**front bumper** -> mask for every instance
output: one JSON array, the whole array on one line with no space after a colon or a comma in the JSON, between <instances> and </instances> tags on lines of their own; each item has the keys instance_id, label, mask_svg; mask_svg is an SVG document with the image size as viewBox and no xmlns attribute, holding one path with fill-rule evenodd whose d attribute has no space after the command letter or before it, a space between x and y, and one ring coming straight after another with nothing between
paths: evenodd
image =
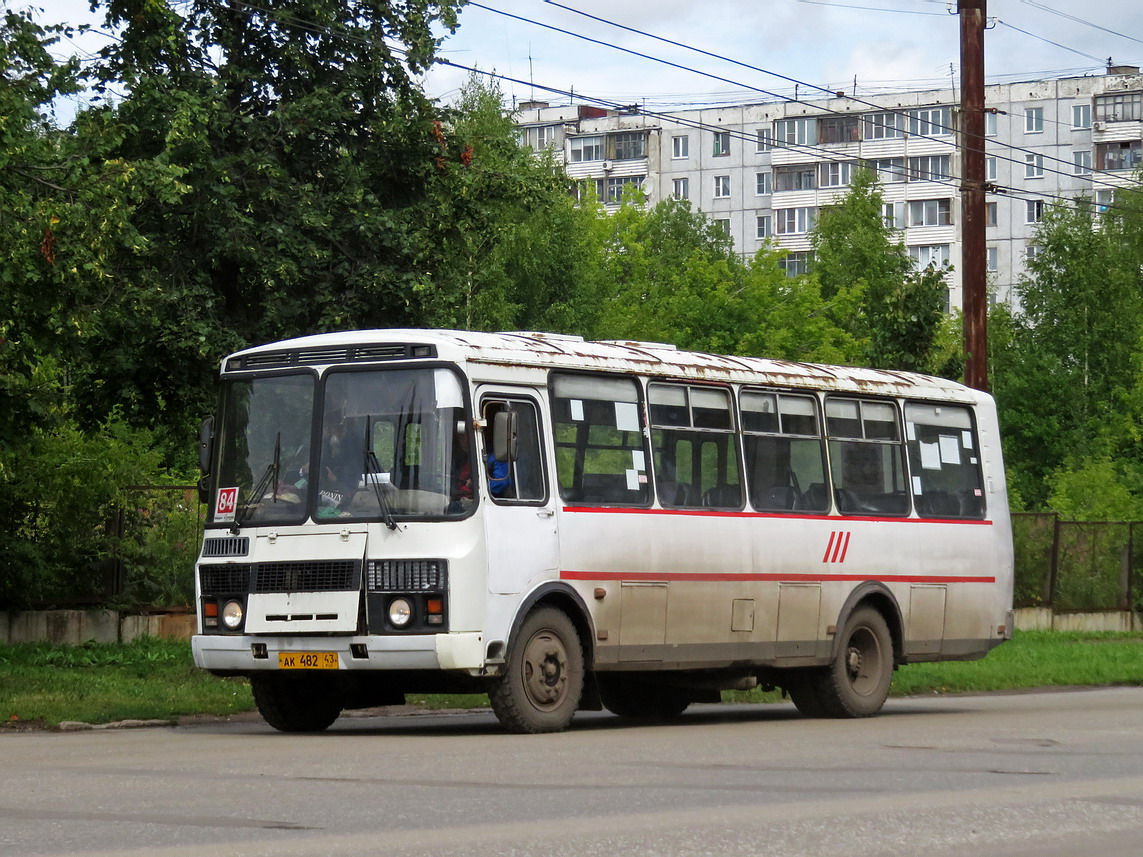
<instances>
[{"instance_id":1,"label":"front bumper","mask_svg":"<svg viewBox=\"0 0 1143 857\"><path fill-rule=\"evenodd\" d=\"M309 636L305 637L261 635L197 635L191 638L195 666L213 671L240 674L278 669L278 653L303 652L337 652L340 670L453 670L482 671L484 666L484 647L483 634L475 632L430 635L350 636ZM255 657L255 644L265 647L265 657Z\"/></svg>"}]
</instances>

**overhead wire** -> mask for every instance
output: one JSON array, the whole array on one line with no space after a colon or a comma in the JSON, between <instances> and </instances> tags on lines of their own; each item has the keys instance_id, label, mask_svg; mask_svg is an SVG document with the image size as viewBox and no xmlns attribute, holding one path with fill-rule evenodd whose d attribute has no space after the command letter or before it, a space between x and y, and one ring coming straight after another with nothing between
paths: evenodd
<instances>
[{"instance_id":1,"label":"overhead wire","mask_svg":"<svg viewBox=\"0 0 1143 857\"><path fill-rule=\"evenodd\" d=\"M591 14L553 0L544 0L545 4L559 8L601 23L734 65L774 77L838 97L838 93L808 82L695 47ZM911 115L906 111L895 110L854 96L848 96L843 93L839 96L880 112L894 114L911 120ZM672 63L640 53L572 33L576 37L691 71L707 77L706 72ZM1049 154L1035 152L1023 147L997 140L992 142L1005 148L1025 154L1040 154L1046 159L1070 167L1074 164ZM470 5L549 29L549 25L491 8L473 0ZM822 105L795 98L790 101L839 116L848 116L852 114L830 109ZM962 147L955 143L922 134L914 134L909 136L932 140L958 149ZM936 123L929 123L952 134L956 134L956 129ZM1063 176L1070 176L1074 173L1052 169L1048 171ZM1001 156L1003 160L1020 165L1023 161ZM769 91L744 85L749 88L770 95ZM559 28L552 28L562 32L570 32ZM987 135L981 142L988 142ZM1105 173L1101 170L1092 172Z\"/></svg>"},{"instance_id":2,"label":"overhead wire","mask_svg":"<svg viewBox=\"0 0 1143 857\"><path fill-rule=\"evenodd\" d=\"M439 58L436 63L468 72L596 104L619 112L630 111L671 124L729 134L736 139L757 140L756 136L673 115L643 110L634 105L626 105L616 102L516 78ZM365 45L376 46L381 40L363 37L287 14L282 13L242 0L230 0L230 5L223 7L221 0L205 0L211 4L223 8L243 7L251 13L260 13L281 24L316 34L342 38ZM830 150L808 144L774 142L773 147L833 156L840 154ZM407 55L405 48L386 42L381 42L387 50L399 55ZM958 189L956 180L948 181L928 178L923 180ZM829 157L825 159L835 162L853 162L852 158ZM997 190L1008 191L1017 190L993 185ZM1115 190L1122 185L1111 185Z\"/></svg>"}]
</instances>

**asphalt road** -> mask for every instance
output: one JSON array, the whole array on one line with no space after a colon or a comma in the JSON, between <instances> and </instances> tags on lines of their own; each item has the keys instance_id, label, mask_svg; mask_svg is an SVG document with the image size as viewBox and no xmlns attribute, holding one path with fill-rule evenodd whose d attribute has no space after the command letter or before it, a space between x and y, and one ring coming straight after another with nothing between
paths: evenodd
<instances>
[{"instance_id":1,"label":"asphalt road","mask_svg":"<svg viewBox=\"0 0 1143 857\"><path fill-rule=\"evenodd\" d=\"M216 722L170 728L0 735L0 856L116 854L155 857L339 855L401 857L611 855L829 857L976 857L1140 857L1143 853L1143 687L1104 690L890 700L882 716L864 721L813 721L800 718L790 706L697 706L672 725L631 725L607 714L580 714L568 733L539 736L503 735L489 713L343 718L329 732L314 736L283 736L259 722Z\"/></svg>"}]
</instances>

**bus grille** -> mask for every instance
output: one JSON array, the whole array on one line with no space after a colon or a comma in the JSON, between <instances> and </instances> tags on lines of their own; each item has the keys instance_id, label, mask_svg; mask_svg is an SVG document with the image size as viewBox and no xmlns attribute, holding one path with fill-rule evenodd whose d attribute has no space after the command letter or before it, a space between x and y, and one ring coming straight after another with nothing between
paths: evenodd
<instances>
[{"instance_id":1,"label":"bus grille","mask_svg":"<svg viewBox=\"0 0 1143 857\"><path fill-rule=\"evenodd\" d=\"M443 560L386 560L384 561L369 561L367 569L367 587L369 591L384 592L442 591L447 590L448 582L447 562Z\"/></svg>"},{"instance_id":2,"label":"bus grille","mask_svg":"<svg viewBox=\"0 0 1143 857\"><path fill-rule=\"evenodd\" d=\"M228 565L201 566L199 570L201 592L205 595L236 594L249 592L251 566L247 564L226 564Z\"/></svg>"},{"instance_id":3,"label":"bus grille","mask_svg":"<svg viewBox=\"0 0 1143 857\"><path fill-rule=\"evenodd\" d=\"M204 540L202 557L232 557L247 556L249 552L249 537L230 537L228 538L208 538Z\"/></svg>"},{"instance_id":4,"label":"bus grille","mask_svg":"<svg viewBox=\"0 0 1143 857\"><path fill-rule=\"evenodd\" d=\"M260 563L255 568L253 592L260 593L338 591L354 590L359 588L358 577L359 564L353 561L307 561L301 562Z\"/></svg>"}]
</instances>

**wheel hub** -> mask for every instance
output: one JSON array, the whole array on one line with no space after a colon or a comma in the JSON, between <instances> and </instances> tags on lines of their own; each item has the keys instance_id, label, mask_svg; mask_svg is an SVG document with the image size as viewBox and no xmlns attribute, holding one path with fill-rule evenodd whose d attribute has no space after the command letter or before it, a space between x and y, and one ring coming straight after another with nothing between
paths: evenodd
<instances>
[{"instance_id":1,"label":"wheel hub","mask_svg":"<svg viewBox=\"0 0 1143 857\"><path fill-rule=\"evenodd\" d=\"M537 635L529 643L525 651L524 664L524 683L529 699L539 708L550 708L558 705L566 691L567 683L567 655L559 641L552 636L544 635Z\"/></svg>"}]
</instances>

